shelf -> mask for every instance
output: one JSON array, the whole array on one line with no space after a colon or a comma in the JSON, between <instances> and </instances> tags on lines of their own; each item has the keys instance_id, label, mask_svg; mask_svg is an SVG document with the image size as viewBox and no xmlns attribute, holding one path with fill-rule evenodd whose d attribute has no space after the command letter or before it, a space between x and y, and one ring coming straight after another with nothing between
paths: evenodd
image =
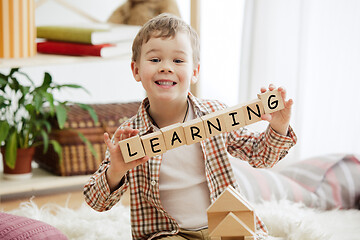
<instances>
[{"instance_id":1,"label":"shelf","mask_svg":"<svg viewBox=\"0 0 360 240\"><path fill-rule=\"evenodd\" d=\"M34 57L22 58L18 58L8 59L0 58L0 68L6 68L25 67L29 67L47 65L70 64L76 63L80 63L96 61L103 61L126 60L130 61L131 53L113 57L105 57L107 58L100 57L78 56L55 55L51 54L43 54L37 53Z\"/></svg>"},{"instance_id":2,"label":"shelf","mask_svg":"<svg viewBox=\"0 0 360 240\"><path fill-rule=\"evenodd\" d=\"M58 176L37 167L32 170L33 175L30 179L24 180L8 180L3 178L3 172L0 173L0 199L3 200L13 199L54 193L59 192L64 192L76 190L82 190L84 185L89 179L91 175L65 176Z\"/></svg>"}]
</instances>

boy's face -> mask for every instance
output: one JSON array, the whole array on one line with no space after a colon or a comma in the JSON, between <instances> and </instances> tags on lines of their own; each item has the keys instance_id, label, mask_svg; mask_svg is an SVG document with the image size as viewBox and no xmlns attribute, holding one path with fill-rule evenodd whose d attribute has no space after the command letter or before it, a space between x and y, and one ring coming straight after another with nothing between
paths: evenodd
<instances>
[{"instance_id":1,"label":"boy's face","mask_svg":"<svg viewBox=\"0 0 360 240\"><path fill-rule=\"evenodd\" d=\"M196 82L199 71L199 65L194 68L193 59L193 55L191 43L188 34L181 32L177 32L174 38L150 38L150 40L142 45L140 58L137 62L133 62L131 66L136 81L140 81L145 89L150 100L175 101L183 101L186 99L190 84Z\"/></svg>"}]
</instances>

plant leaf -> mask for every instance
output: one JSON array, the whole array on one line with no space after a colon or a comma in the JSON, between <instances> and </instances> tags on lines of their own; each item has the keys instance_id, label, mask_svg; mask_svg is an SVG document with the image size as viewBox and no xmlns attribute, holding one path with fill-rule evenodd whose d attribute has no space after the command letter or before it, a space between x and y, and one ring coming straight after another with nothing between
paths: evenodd
<instances>
[{"instance_id":1,"label":"plant leaf","mask_svg":"<svg viewBox=\"0 0 360 240\"><path fill-rule=\"evenodd\" d=\"M0 121L0 146L2 141L3 142L6 138L7 138L10 127L7 121Z\"/></svg>"},{"instance_id":2,"label":"plant leaf","mask_svg":"<svg viewBox=\"0 0 360 240\"><path fill-rule=\"evenodd\" d=\"M87 146L90 150L92 154L95 158L98 158L98 155L90 141L80 132L77 132L79 137L81 138L81 139Z\"/></svg>"},{"instance_id":3,"label":"plant leaf","mask_svg":"<svg viewBox=\"0 0 360 240\"><path fill-rule=\"evenodd\" d=\"M90 106L86 104L76 103L79 107L87 111L88 112L95 123L96 125L98 122L98 117L94 109Z\"/></svg>"},{"instance_id":4,"label":"plant leaf","mask_svg":"<svg viewBox=\"0 0 360 240\"><path fill-rule=\"evenodd\" d=\"M9 168L14 169L15 167L17 152L17 132L15 131L13 132L12 132L6 143L5 160L6 163Z\"/></svg>"},{"instance_id":5,"label":"plant leaf","mask_svg":"<svg viewBox=\"0 0 360 240\"><path fill-rule=\"evenodd\" d=\"M62 153L62 148L60 144L55 140L50 140L50 143L53 147L55 152L58 154L59 158L59 164L61 164L63 158Z\"/></svg>"},{"instance_id":6,"label":"plant leaf","mask_svg":"<svg viewBox=\"0 0 360 240\"><path fill-rule=\"evenodd\" d=\"M47 152L49 144L49 138L47 132L46 132L43 130L41 130L41 134L43 139L43 147L44 145L43 150L44 155L46 152Z\"/></svg>"},{"instance_id":7,"label":"plant leaf","mask_svg":"<svg viewBox=\"0 0 360 240\"><path fill-rule=\"evenodd\" d=\"M60 129L63 129L67 118L67 111L64 105L60 104L56 106L55 107L56 111L56 115L58 123Z\"/></svg>"}]
</instances>

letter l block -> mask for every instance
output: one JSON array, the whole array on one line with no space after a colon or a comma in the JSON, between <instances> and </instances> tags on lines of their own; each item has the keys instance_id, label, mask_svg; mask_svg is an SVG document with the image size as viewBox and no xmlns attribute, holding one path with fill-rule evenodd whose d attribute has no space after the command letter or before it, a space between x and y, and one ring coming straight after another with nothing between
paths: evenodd
<instances>
[{"instance_id":1,"label":"letter l block","mask_svg":"<svg viewBox=\"0 0 360 240\"><path fill-rule=\"evenodd\" d=\"M119 144L125 163L127 163L136 160L145 156L145 152L142 145L140 137L137 135L126 139L119 142Z\"/></svg>"}]
</instances>

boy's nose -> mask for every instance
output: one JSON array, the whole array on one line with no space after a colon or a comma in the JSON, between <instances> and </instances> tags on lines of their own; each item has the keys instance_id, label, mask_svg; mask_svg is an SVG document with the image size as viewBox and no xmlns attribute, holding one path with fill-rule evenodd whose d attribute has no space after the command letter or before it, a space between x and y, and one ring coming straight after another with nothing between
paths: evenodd
<instances>
[{"instance_id":1,"label":"boy's nose","mask_svg":"<svg viewBox=\"0 0 360 240\"><path fill-rule=\"evenodd\" d=\"M162 64L159 70L160 72L165 73L172 73L173 71L170 65L168 64Z\"/></svg>"}]
</instances>

